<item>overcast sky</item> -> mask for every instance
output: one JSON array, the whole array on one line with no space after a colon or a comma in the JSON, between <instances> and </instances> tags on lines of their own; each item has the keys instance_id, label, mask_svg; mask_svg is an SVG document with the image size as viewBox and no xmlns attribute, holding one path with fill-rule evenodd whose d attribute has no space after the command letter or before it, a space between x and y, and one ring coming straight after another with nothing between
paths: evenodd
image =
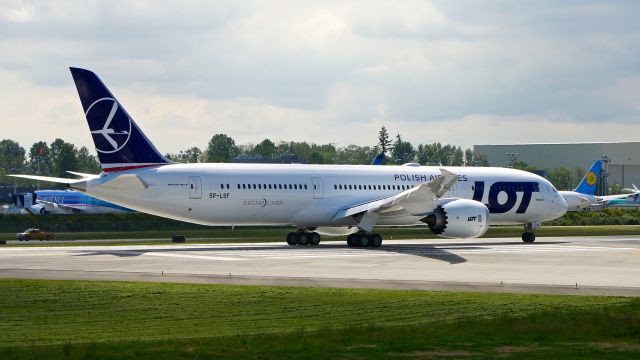
<instances>
[{"instance_id":1,"label":"overcast sky","mask_svg":"<svg viewBox=\"0 0 640 360\"><path fill-rule=\"evenodd\" d=\"M203 148L214 133L226 133L240 144L261 142L264 138L322 143L375 145L380 125L416 144L437 141L465 146L489 143L609 141L640 141L640 2L634 1L335 1L28 1L0 0L0 138L15 139L26 148L39 139L50 142L58 137L94 149L68 66L84 67L96 72L161 152L176 152L194 145Z\"/></svg>"}]
</instances>

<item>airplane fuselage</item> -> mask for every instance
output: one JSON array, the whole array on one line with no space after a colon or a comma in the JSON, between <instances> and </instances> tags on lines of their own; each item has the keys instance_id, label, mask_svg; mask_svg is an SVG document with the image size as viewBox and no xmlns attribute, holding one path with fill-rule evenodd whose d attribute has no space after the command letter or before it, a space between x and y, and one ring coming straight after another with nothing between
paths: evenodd
<instances>
[{"instance_id":1,"label":"airplane fuselage","mask_svg":"<svg viewBox=\"0 0 640 360\"><path fill-rule=\"evenodd\" d=\"M489 207L491 224L510 224L539 222L556 218L565 212L566 205L555 189L547 180L534 174L518 170L501 168L404 166L268 164L173 164L106 175L86 182L86 194L133 209L178 220L207 225L293 225L301 227L332 226L352 226L358 223L352 218L334 220L336 213L346 207L388 197L440 177L442 167L458 175L458 181L441 199L460 198L480 201ZM413 225L424 216L401 213L396 216L382 216L376 225ZM116 176L133 178L127 182L138 186L110 186Z\"/></svg>"}]
</instances>

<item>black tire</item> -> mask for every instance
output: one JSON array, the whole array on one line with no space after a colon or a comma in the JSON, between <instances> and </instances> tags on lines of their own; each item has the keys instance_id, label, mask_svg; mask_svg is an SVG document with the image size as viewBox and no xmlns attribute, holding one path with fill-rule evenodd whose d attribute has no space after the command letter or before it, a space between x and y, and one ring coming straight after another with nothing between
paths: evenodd
<instances>
[{"instance_id":1,"label":"black tire","mask_svg":"<svg viewBox=\"0 0 640 360\"><path fill-rule=\"evenodd\" d=\"M315 232L312 232L308 234L309 244L313 246L315 246L319 245L321 239L319 234Z\"/></svg>"},{"instance_id":2,"label":"black tire","mask_svg":"<svg viewBox=\"0 0 640 360\"><path fill-rule=\"evenodd\" d=\"M355 247L356 245L354 240L355 236L355 234L351 234L347 236L347 245L350 247Z\"/></svg>"},{"instance_id":3,"label":"black tire","mask_svg":"<svg viewBox=\"0 0 640 360\"><path fill-rule=\"evenodd\" d=\"M288 245L293 246L297 245L297 234L294 232L289 232L286 237L286 241Z\"/></svg>"},{"instance_id":4,"label":"black tire","mask_svg":"<svg viewBox=\"0 0 640 360\"><path fill-rule=\"evenodd\" d=\"M533 243L535 240L535 234L533 233L527 232L522 234L522 238L523 242L528 243Z\"/></svg>"},{"instance_id":5,"label":"black tire","mask_svg":"<svg viewBox=\"0 0 640 360\"><path fill-rule=\"evenodd\" d=\"M357 246L361 247L365 247L369 246L369 239L367 235L358 235L356 238L356 240Z\"/></svg>"},{"instance_id":6,"label":"black tire","mask_svg":"<svg viewBox=\"0 0 640 360\"><path fill-rule=\"evenodd\" d=\"M299 233L298 233L296 237L298 241L297 240L298 245L305 246L309 245L309 239L306 233L301 232Z\"/></svg>"},{"instance_id":7,"label":"black tire","mask_svg":"<svg viewBox=\"0 0 640 360\"><path fill-rule=\"evenodd\" d=\"M369 246L374 247L380 247L382 244L382 237L378 234L373 234L369 235Z\"/></svg>"},{"instance_id":8,"label":"black tire","mask_svg":"<svg viewBox=\"0 0 640 360\"><path fill-rule=\"evenodd\" d=\"M23 239L26 241L29 241L30 239L31 238L27 236Z\"/></svg>"},{"instance_id":9,"label":"black tire","mask_svg":"<svg viewBox=\"0 0 640 360\"><path fill-rule=\"evenodd\" d=\"M50 241L51 240L51 236L49 235L48 234L45 238L46 241Z\"/></svg>"}]
</instances>

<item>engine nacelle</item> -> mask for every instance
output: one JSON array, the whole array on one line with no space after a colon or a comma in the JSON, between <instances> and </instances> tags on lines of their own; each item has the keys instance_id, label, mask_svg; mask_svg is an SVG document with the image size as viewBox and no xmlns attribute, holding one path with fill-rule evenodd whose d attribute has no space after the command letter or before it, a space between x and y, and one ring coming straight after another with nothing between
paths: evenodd
<instances>
[{"instance_id":1,"label":"engine nacelle","mask_svg":"<svg viewBox=\"0 0 640 360\"><path fill-rule=\"evenodd\" d=\"M435 234L451 238L475 238L483 235L487 230L489 226L489 211L487 206L478 201L463 199L456 199L437 206L433 213L421 220L428 225L431 231Z\"/></svg>"},{"instance_id":2,"label":"engine nacelle","mask_svg":"<svg viewBox=\"0 0 640 360\"><path fill-rule=\"evenodd\" d=\"M39 204L37 204L24 208L30 213L36 215L45 215L49 213L43 205Z\"/></svg>"}]
</instances>

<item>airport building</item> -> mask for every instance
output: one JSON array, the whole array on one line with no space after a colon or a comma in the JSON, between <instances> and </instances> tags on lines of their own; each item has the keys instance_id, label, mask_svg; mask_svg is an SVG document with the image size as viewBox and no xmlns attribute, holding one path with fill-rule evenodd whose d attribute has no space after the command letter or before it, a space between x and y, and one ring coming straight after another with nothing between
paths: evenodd
<instances>
[{"instance_id":1,"label":"airport building","mask_svg":"<svg viewBox=\"0 0 640 360\"><path fill-rule=\"evenodd\" d=\"M610 185L619 184L629 188L633 183L640 187L640 142L603 142L599 143L564 143L538 144L474 145L474 151L486 156L490 165L505 167L518 160L542 169L562 167L573 170L577 167L586 171L596 159L602 159L605 155L608 159L608 181Z\"/></svg>"}]
</instances>

